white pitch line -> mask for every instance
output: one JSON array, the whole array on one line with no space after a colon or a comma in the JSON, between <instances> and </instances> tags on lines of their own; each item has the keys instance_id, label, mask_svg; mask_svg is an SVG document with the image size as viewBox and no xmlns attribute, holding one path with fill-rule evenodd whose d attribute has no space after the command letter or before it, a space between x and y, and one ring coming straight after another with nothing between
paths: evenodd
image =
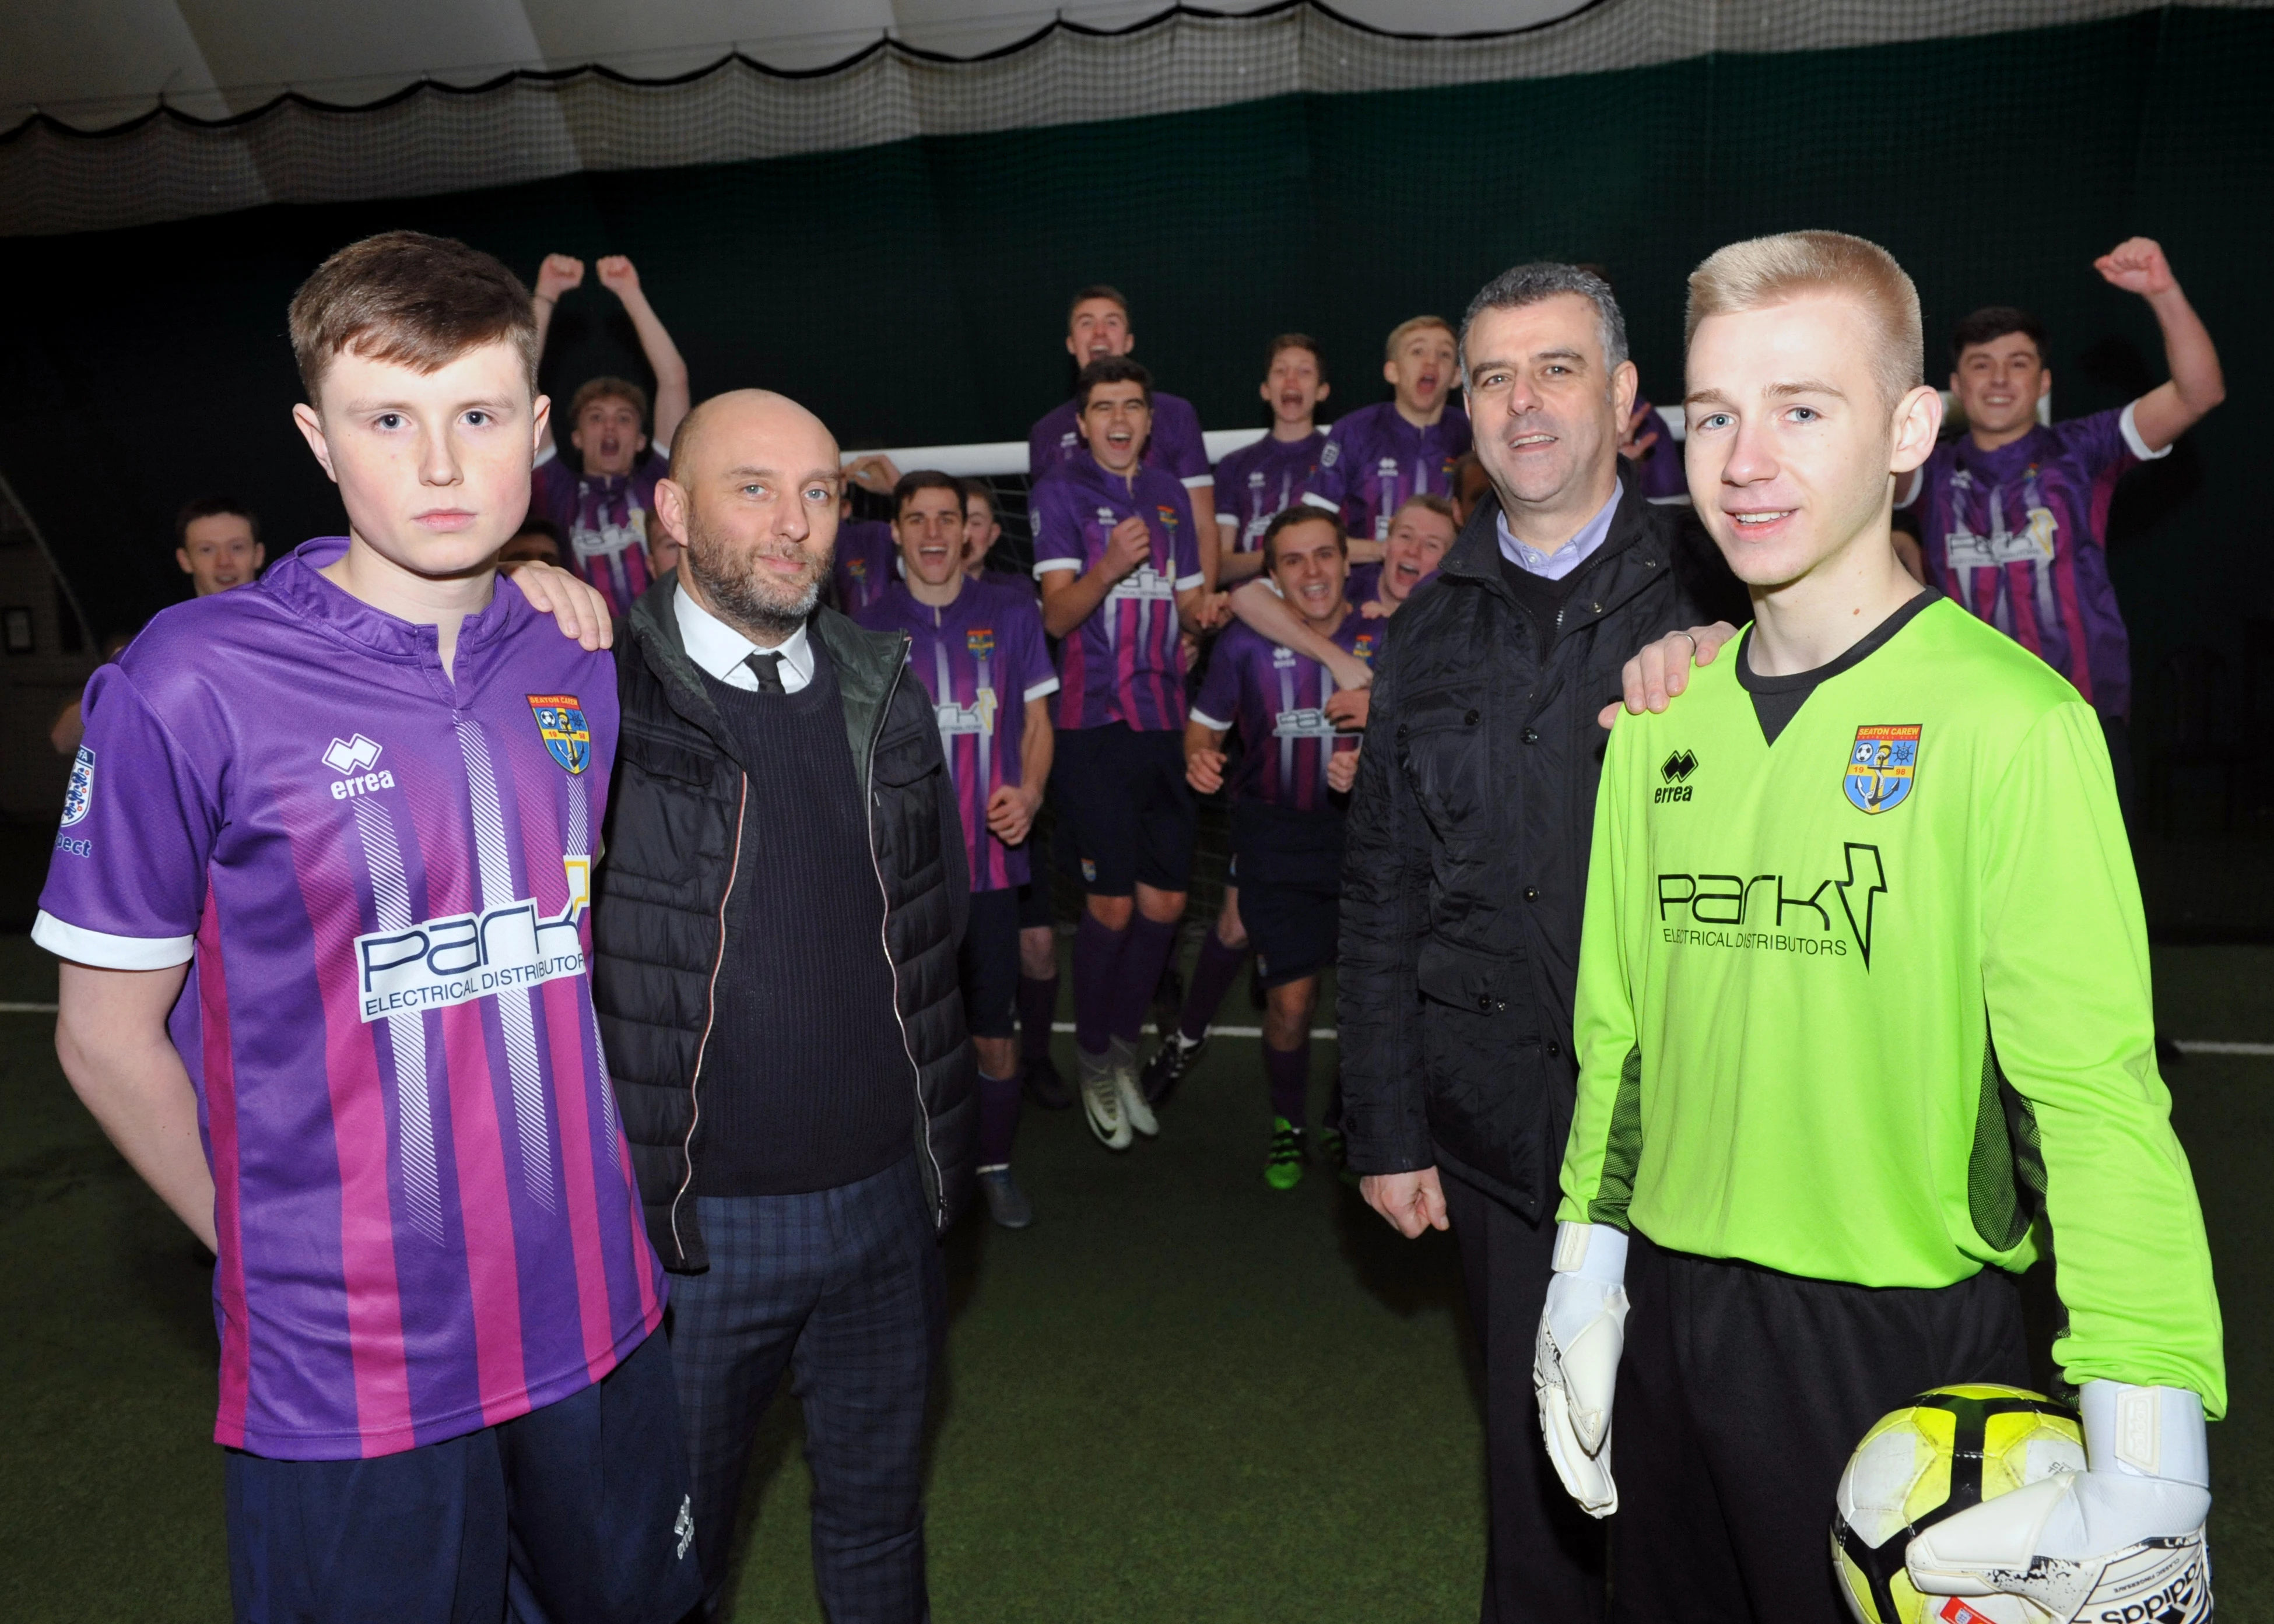
<instances>
[{"instance_id":1,"label":"white pitch line","mask_svg":"<svg viewBox=\"0 0 2274 1624\"><path fill-rule=\"evenodd\" d=\"M2185 1040L2176 1041L2175 1047L2183 1053L2255 1056L2274 1056L2274 1043L2242 1042L2220 1041ZM1261 1027L1251 1026L1211 1026L1210 1035L1239 1038L1261 1038ZM1314 1028L1309 1034L1313 1040L1333 1041L1338 1037L1337 1028ZM1053 1033L1072 1034L1075 1029L1073 1022L1054 1022ZM1149 1022L1144 1030L1157 1030ZM29 1008L34 1006L0 1006Z\"/></svg>"},{"instance_id":2,"label":"white pitch line","mask_svg":"<svg viewBox=\"0 0 2274 1624\"><path fill-rule=\"evenodd\" d=\"M1209 1028L1209 1035L1241 1038L1261 1038L1262 1027L1256 1026L1231 1026L1212 1025ZM1313 1040L1335 1041L1338 1035L1336 1028L1313 1028L1309 1034ZM1053 1033L1072 1034L1077 1029L1073 1022L1055 1022L1052 1026ZM1156 1033L1158 1029L1153 1023L1147 1023L1143 1030Z\"/></svg>"},{"instance_id":3,"label":"white pitch line","mask_svg":"<svg viewBox=\"0 0 2274 1624\"><path fill-rule=\"evenodd\" d=\"M2246 1042L2215 1041L2176 1041L2175 1047L2183 1053L2262 1056L2274 1056L2274 1043Z\"/></svg>"},{"instance_id":4,"label":"white pitch line","mask_svg":"<svg viewBox=\"0 0 2274 1624\"><path fill-rule=\"evenodd\" d=\"M0 1013L34 1014L41 1013L54 1014L58 1011L58 1004L50 1003L0 1002Z\"/></svg>"}]
</instances>

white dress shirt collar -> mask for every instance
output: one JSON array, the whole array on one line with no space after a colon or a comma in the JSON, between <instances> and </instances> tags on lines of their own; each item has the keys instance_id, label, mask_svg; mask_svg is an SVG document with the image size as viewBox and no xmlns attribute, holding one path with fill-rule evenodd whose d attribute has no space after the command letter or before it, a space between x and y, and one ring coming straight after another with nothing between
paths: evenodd
<instances>
[{"instance_id":1,"label":"white dress shirt collar","mask_svg":"<svg viewBox=\"0 0 2274 1624\"><path fill-rule=\"evenodd\" d=\"M1503 511L1496 518L1500 550L1505 558L1534 575L1551 580L1561 580L1572 573L1605 541L1623 487L1616 485L1609 499L1568 542L1552 553L1544 553L1515 538Z\"/></svg>"},{"instance_id":2,"label":"white dress shirt collar","mask_svg":"<svg viewBox=\"0 0 2274 1624\"><path fill-rule=\"evenodd\" d=\"M751 693L757 690L757 678L745 662L754 650L781 655L779 672L786 692L797 693L812 680L815 659L807 625L802 625L777 648L766 650L699 605L681 584L674 593L674 612L688 656L704 673L728 685Z\"/></svg>"}]
</instances>

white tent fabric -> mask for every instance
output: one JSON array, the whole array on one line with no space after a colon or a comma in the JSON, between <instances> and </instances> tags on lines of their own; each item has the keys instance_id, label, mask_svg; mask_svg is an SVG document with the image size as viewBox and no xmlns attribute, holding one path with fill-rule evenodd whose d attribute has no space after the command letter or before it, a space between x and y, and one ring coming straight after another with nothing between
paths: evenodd
<instances>
[{"instance_id":1,"label":"white tent fabric","mask_svg":"<svg viewBox=\"0 0 2274 1624\"><path fill-rule=\"evenodd\" d=\"M259 206L422 195L521 183L575 172L720 163L882 144L904 139L1058 125L1182 111L1291 94L1405 89L1614 71L1718 53L1766 53L1985 34L2157 9L2147 0L1373 0L1367 10L1409 29L1419 23L1472 24L1481 11L1504 18L1500 33L1442 35L1387 32L1312 0L1282 0L1241 14L1175 9L1127 24L1126 4L1085 6L992 54L948 56L901 41L901 33L980 45L1021 17L965 0L690 4L674 8L607 6L586 0L396 0L388 7L292 4L290 0L17 0L32 13L0 97L44 96L33 74L87 95L32 113L0 138L0 236L107 229ZM786 69L757 56L711 56L733 26L763 9L788 61L841 44L855 52L829 69ZM259 102L263 64L305 63L321 73L370 64L362 79L321 82L393 93L374 102L334 102L297 87ZM163 71L166 102L99 135L100 113L135 110L109 93ZM415 77L449 57L546 64L479 83L478 71ZM650 18L668 9L680 41L641 46ZM848 26L862 15L889 17L892 35ZM830 21L829 29L782 34L783 19ZM84 39L86 65L66 73L64 61ZM605 46L579 56L553 39ZM2197 0L2224 6L2270 5L2274 0Z\"/></svg>"}]
</instances>

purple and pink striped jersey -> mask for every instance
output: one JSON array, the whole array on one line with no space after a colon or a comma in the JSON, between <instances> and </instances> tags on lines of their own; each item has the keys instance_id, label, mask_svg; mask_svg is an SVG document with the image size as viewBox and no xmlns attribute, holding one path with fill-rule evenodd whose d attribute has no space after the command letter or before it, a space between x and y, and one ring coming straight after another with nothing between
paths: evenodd
<instances>
[{"instance_id":1,"label":"purple and pink striped jersey","mask_svg":"<svg viewBox=\"0 0 2274 1624\"><path fill-rule=\"evenodd\" d=\"M557 454L537 465L532 475L531 512L559 526L568 543L568 566L604 596L614 618L622 618L651 581L645 538L653 521L655 485L669 472L667 457L649 454L624 476L587 475Z\"/></svg>"},{"instance_id":2,"label":"purple and pink striped jersey","mask_svg":"<svg viewBox=\"0 0 2274 1624\"><path fill-rule=\"evenodd\" d=\"M366 606L318 575L348 544L334 538L306 543L251 587L167 609L88 688L86 726L34 935L59 957L111 969L191 968L169 1028L197 1093L200 1133L215 1185L218 1442L279 1459L369 1459L463 1434L549 1404L599 1380L661 1322L666 1282L649 1242L590 998L586 901L618 726L611 657L579 649L507 583L460 631L453 683L440 667L435 633Z\"/></svg>"},{"instance_id":3,"label":"purple and pink striped jersey","mask_svg":"<svg viewBox=\"0 0 2274 1624\"><path fill-rule=\"evenodd\" d=\"M1186 399L1156 390L1152 395L1153 425L1141 462L1144 467L1163 470L1186 486L1209 482L1211 472L1198 413ZM1071 399L1037 421L1029 432L1029 477L1035 484L1091 455L1080 430L1078 404Z\"/></svg>"},{"instance_id":4,"label":"purple and pink striped jersey","mask_svg":"<svg viewBox=\"0 0 2274 1624\"><path fill-rule=\"evenodd\" d=\"M1054 570L1088 571L1104 554L1112 529L1133 513L1142 516L1152 537L1151 560L1117 583L1094 613L1061 642L1057 726L1062 728L1094 727L1120 722L1135 731L1181 731L1185 718L1184 668L1175 594L1204 584L1188 502L1183 486L1169 473L1139 465L1131 481L1109 473L1086 451L1058 476L1033 488L1029 500L1037 580Z\"/></svg>"},{"instance_id":5,"label":"purple and pink striped jersey","mask_svg":"<svg viewBox=\"0 0 2274 1624\"><path fill-rule=\"evenodd\" d=\"M847 519L840 523L832 566L832 579L838 607L848 616L857 616L861 611L884 598L897 580L900 560L893 525L883 521Z\"/></svg>"},{"instance_id":6,"label":"purple and pink striped jersey","mask_svg":"<svg viewBox=\"0 0 2274 1624\"><path fill-rule=\"evenodd\" d=\"M1262 440L1228 454L1215 468L1214 499L1218 524L1234 523L1233 552L1251 552L1261 546L1263 534L1273 517L1288 507L1300 502L1317 474L1326 435L1316 430L1301 440L1284 441L1267 434Z\"/></svg>"},{"instance_id":7,"label":"purple and pink striped jersey","mask_svg":"<svg viewBox=\"0 0 2274 1624\"><path fill-rule=\"evenodd\" d=\"M944 754L955 783L973 891L999 890L1024 884L1031 878L1028 846L1008 846L988 829L987 808L997 789L1021 785L1027 703L1058 690L1060 681L1052 671L1037 603L1026 583L1014 580L1006 587L966 579L953 603L939 608L919 602L901 582L855 618L870 630L903 633L910 638L908 662L934 703Z\"/></svg>"},{"instance_id":8,"label":"purple and pink striped jersey","mask_svg":"<svg viewBox=\"0 0 2274 1624\"><path fill-rule=\"evenodd\" d=\"M1387 540L1390 518L1406 499L1419 492L1451 497L1454 467L1471 447L1471 424L1460 408L1449 405L1436 425L1417 429L1399 414L1393 401L1354 410L1334 424L1321 451L1319 471L1303 500L1341 515L1347 533L1354 539Z\"/></svg>"},{"instance_id":9,"label":"purple and pink striped jersey","mask_svg":"<svg viewBox=\"0 0 2274 1624\"><path fill-rule=\"evenodd\" d=\"M1216 730L1238 732L1243 749L1229 785L1232 796L1294 811L1332 810L1326 773L1329 756L1337 750L1358 748L1359 734L1338 732L1322 708L1336 688L1328 667L1272 642L1243 623L1226 630L1211 651L1208 672L1192 707L1192 719ZM1366 619L1352 609L1328 640L1370 665L1385 634L1387 621Z\"/></svg>"},{"instance_id":10,"label":"purple and pink striped jersey","mask_svg":"<svg viewBox=\"0 0 2274 1624\"><path fill-rule=\"evenodd\" d=\"M2037 653L2072 682L2084 699L2104 716L2127 716L2131 699L2128 636L2108 573L2105 545L2107 514L2117 481L2136 462L2168 454L2150 451L2136 432L2129 406L2031 430L2009 446L1984 453L1964 433L1936 448L1897 504L1916 516L1930 581L1956 602Z\"/></svg>"}]
</instances>

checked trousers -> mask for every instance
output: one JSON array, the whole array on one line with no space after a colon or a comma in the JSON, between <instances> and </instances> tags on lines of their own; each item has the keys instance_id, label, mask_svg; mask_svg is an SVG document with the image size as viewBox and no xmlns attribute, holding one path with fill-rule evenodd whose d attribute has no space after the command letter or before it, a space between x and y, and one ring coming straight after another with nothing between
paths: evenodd
<instances>
[{"instance_id":1,"label":"checked trousers","mask_svg":"<svg viewBox=\"0 0 2274 1624\"><path fill-rule=\"evenodd\" d=\"M803 1410L813 1488L811 1543L817 1593L831 1624L916 1624L928 1617L920 1460L926 1405L945 1329L945 1272L914 1154L882 1173L845 1186L799 1195L697 1198L712 1266L705 1274L674 1276L669 1330L689 1461L706 1611L717 1609L724 1587L754 1431L787 1372Z\"/></svg>"}]
</instances>

